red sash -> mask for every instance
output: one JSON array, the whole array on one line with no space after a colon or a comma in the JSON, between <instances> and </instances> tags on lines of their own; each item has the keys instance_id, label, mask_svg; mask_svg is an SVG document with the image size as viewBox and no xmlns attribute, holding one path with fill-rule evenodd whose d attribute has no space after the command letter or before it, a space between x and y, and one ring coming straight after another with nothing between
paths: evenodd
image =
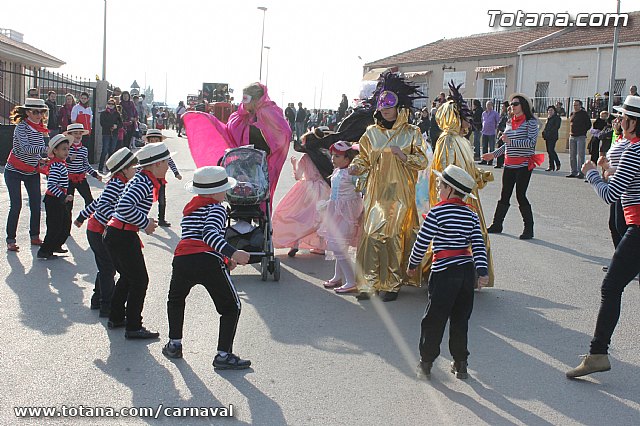
<instances>
[{"instance_id":1,"label":"red sash","mask_svg":"<svg viewBox=\"0 0 640 426\"><path fill-rule=\"evenodd\" d=\"M214 251L214 249L201 240L195 239L182 239L178 244L173 255L178 256L182 256L187 255L207 252Z\"/></svg>"},{"instance_id":2,"label":"red sash","mask_svg":"<svg viewBox=\"0 0 640 426\"><path fill-rule=\"evenodd\" d=\"M467 248L465 249L442 250L433 253L433 262L444 259L459 256L472 256L471 249Z\"/></svg>"},{"instance_id":3,"label":"red sash","mask_svg":"<svg viewBox=\"0 0 640 426\"><path fill-rule=\"evenodd\" d=\"M41 171L39 166L33 166L25 163L12 153L14 152L11 151L7 159L7 163L9 164L17 170L27 173L33 173Z\"/></svg>"},{"instance_id":4,"label":"red sash","mask_svg":"<svg viewBox=\"0 0 640 426\"><path fill-rule=\"evenodd\" d=\"M69 175L69 179L71 183L77 184L81 182L86 179L86 173L70 173Z\"/></svg>"},{"instance_id":5,"label":"red sash","mask_svg":"<svg viewBox=\"0 0 640 426\"><path fill-rule=\"evenodd\" d=\"M110 226L115 228L118 229L129 231L138 232L140 228L136 226L128 223L123 222L118 219L114 217L112 217L107 224L107 226Z\"/></svg>"},{"instance_id":6,"label":"red sash","mask_svg":"<svg viewBox=\"0 0 640 426\"><path fill-rule=\"evenodd\" d=\"M623 207L624 217L627 225L640 225L640 205L630 205L632 206Z\"/></svg>"},{"instance_id":7,"label":"red sash","mask_svg":"<svg viewBox=\"0 0 640 426\"><path fill-rule=\"evenodd\" d=\"M505 155L505 159L504 164L507 165L518 165L522 164L526 161L528 161L528 170L532 170L536 167L540 165L544 162L544 154L535 154L529 157L514 157Z\"/></svg>"},{"instance_id":8,"label":"red sash","mask_svg":"<svg viewBox=\"0 0 640 426\"><path fill-rule=\"evenodd\" d=\"M99 221L95 219L93 215L89 218L87 225L88 232L89 231L97 233L102 234L103 234L105 229L105 228Z\"/></svg>"}]
</instances>

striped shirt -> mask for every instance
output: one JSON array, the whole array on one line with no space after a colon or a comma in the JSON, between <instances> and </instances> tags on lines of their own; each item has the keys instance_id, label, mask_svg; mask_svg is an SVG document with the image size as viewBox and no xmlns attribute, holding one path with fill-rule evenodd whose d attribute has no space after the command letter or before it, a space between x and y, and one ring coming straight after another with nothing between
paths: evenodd
<instances>
[{"instance_id":1,"label":"striped shirt","mask_svg":"<svg viewBox=\"0 0 640 426\"><path fill-rule=\"evenodd\" d=\"M588 170L586 177L599 195L606 203L611 204L620 199L623 207L635 205L640 205L640 142L630 142L627 148L622 154L614 175L610 177L608 183L604 181L596 169Z\"/></svg>"},{"instance_id":2,"label":"striped shirt","mask_svg":"<svg viewBox=\"0 0 640 426\"><path fill-rule=\"evenodd\" d=\"M507 126L505 133L510 141L500 147L492 153L494 158L500 157L503 154L510 157L532 157L535 153L535 148L538 136L539 126L537 119L533 118L524 122L515 130ZM524 161L523 163L515 165L504 165L505 168L517 168L528 167L528 161Z\"/></svg>"},{"instance_id":3,"label":"striped shirt","mask_svg":"<svg viewBox=\"0 0 640 426\"><path fill-rule=\"evenodd\" d=\"M218 203L214 203L199 208L188 215L183 217L181 221L182 233L182 239L189 239L202 240L209 246L214 249L214 252L206 252L223 259L219 253L229 258L235 253L236 249L225 240L225 235L227 219L227 213L225 207Z\"/></svg>"},{"instance_id":4,"label":"striped shirt","mask_svg":"<svg viewBox=\"0 0 640 426\"><path fill-rule=\"evenodd\" d=\"M114 212L113 217L125 223L131 224L143 229L147 227L149 223L148 215L153 202L153 183L149 177L140 170L136 174L125 186L121 197L118 201Z\"/></svg>"},{"instance_id":5,"label":"striped shirt","mask_svg":"<svg viewBox=\"0 0 640 426\"><path fill-rule=\"evenodd\" d=\"M40 159L46 158L47 151L47 147L44 141L44 137L42 133L35 130L24 121L21 121L16 127L14 131L12 153L21 161L31 166L36 167ZM38 173L37 171L31 172L26 172L18 170L8 162L5 169L26 175L33 175Z\"/></svg>"},{"instance_id":6,"label":"striped shirt","mask_svg":"<svg viewBox=\"0 0 640 426\"><path fill-rule=\"evenodd\" d=\"M438 272L443 271L452 265L459 265L474 262L479 276L488 276L488 269L486 249L480 227L479 218L468 206L451 203L435 205L427 215L422 225L411 253L409 264L411 269L417 268L421 262L431 242L434 254L443 250L463 250L472 247L473 256L463 255L434 260L431 271Z\"/></svg>"},{"instance_id":7,"label":"striped shirt","mask_svg":"<svg viewBox=\"0 0 640 426\"><path fill-rule=\"evenodd\" d=\"M171 158L169 158L168 163L169 166L172 171L176 177L180 175L180 173L173 159Z\"/></svg>"},{"instance_id":8,"label":"striped shirt","mask_svg":"<svg viewBox=\"0 0 640 426\"><path fill-rule=\"evenodd\" d=\"M623 138L614 143L611 148L607 151L606 156L607 160L609 161L610 167L616 168L618 165L622 154L629 145L629 140Z\"/></svg>"},{"instance_id":9,"label":"striped shirt","mask_svg":"<svg viewBox=\"0 0 640 426\"><path fill-rule=\"evenodd\" d=\"M111 178L107 183L101 195L81 211L78 217L78 221L82 222L87 219L93 214L94 219L104 226L106 226L108 222L112 217L119 199L124 190L126 184L121 179L115 178Z\"/></svg>"},{"instance_id":10,"label":"striped shirt","mask_svg":"<svg viewBox=\"0 0 640 426\"><path fill-rule=\"evenodd\" d=\"M67 167L65 163L61 161L52 161L50 164L49 172L47 180L47 187L46 194L63 199L66 197L69 184Z\"/></svg>"},{"instance_id":11,"label":"striped shirt","mask_svg":"<svg viewBox=\"0 0 640 426\"><path fill-rule=\"evenodd\" d=\"M67 159L67 163L68 169L70 174L89 174L95 178L98 178L98 173L93 169L89 163L88 158L88 149L81 144L77 147L75 144L71 144L69 152L69 156Z\"/></svg>"}]
</instances>

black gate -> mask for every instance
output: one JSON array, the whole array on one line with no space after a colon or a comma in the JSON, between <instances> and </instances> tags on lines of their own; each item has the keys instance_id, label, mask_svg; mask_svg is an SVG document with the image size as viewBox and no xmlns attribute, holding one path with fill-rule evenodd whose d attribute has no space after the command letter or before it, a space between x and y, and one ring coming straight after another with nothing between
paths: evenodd
<instances>
[{"instance_id":1,"label":"black gate","mask_svg":"<svg viewBox=\"0 0 640 426\"><path fill-rule=\"evenodd\" d=\"M10 113L16 105L22 105L26 99L28 90L32 88L37 89L37 97L47 100L48 91L55 91L58 111L49 111L49 114L57 114L60 107L64 104L66 94L72 94L77 100L82 92L88 92L93 113L92 132L86 144L89 151L89 158L92 163L95 159L95 132L97 116L96 99L96 82L69 75L55 72L42 68L33 68L5 61L0 61L0 164L4 164L12 145L13 126L10 122Z\"/></svg>"}]
</instances>

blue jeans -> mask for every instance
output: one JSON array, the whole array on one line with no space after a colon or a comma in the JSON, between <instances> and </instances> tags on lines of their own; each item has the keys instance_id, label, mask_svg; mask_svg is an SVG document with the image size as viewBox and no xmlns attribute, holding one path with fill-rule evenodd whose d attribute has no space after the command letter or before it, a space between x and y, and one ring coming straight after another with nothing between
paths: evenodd
<instances>
[{"instance_id":1,"label":"blue jeans","mask_svg":"<svg viewBox=\"0 0 640 426\"><path fill-rule=\"evenodd\" d=\"M481 130L474 130L473 132L474 146L474 155L475 159L479 159L480 157L480 150L482 134Z\"/></svg>"},{"instance_id":2,"label":"blue jeans","mask_svg":"<svg viewBox=\"0 0 640 426\"><path fill-rule=\"evenodd\" d=\"M486 153L493 152L495 149L495 134L493 135L486 135L482 135L483 154Z\"/></svg>"},{"instance_id":3,"label":"blue jeans","mask_svg":"<svg viewBox=\"0 0 640 426\"><path fill-rule=\"evenodd\" d=\"M6 229L7 237L6 239L7 243L15 243L17 227L22 206L22 201L21 182L23 182L28 194L30 211L30 228L29 233L32 238L38 237L40 232L41 206L40 174L27 175L9 170L5 170L4 176L10 199L10 207L8 216Z\"/></svg>"},{"instance_id":4,"label":"blue jeans","mask_svg":"<svg viewBox=\"0 0 640 426\"><path fill-rule=\"evenodd\" d=\"M104 167L104 164L108 156L111 156L115 150L117 142L117 136L113 135L102 135L102 149L99 164L98 171L102 171Z\"/></svg>"}]
</instances>

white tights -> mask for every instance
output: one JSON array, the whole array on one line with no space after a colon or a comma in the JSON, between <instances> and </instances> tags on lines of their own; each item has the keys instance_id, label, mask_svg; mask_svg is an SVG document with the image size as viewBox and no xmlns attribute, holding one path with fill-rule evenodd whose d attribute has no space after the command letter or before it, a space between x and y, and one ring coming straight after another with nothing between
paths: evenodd
<instances>
[{"instance_id":1,"label":"white tights","mask_svg":"<svg viewBox=\"0 0 640 426\"><path fill-rule=\"evenodd\" d=\"M335 270L334 277L330 280L334 282L342 281L343 285L350 287L349 286L355 285L354 263L346 253L346 250L341 252L334 252L335 259Z\"/></svg>"}]
</instances>

